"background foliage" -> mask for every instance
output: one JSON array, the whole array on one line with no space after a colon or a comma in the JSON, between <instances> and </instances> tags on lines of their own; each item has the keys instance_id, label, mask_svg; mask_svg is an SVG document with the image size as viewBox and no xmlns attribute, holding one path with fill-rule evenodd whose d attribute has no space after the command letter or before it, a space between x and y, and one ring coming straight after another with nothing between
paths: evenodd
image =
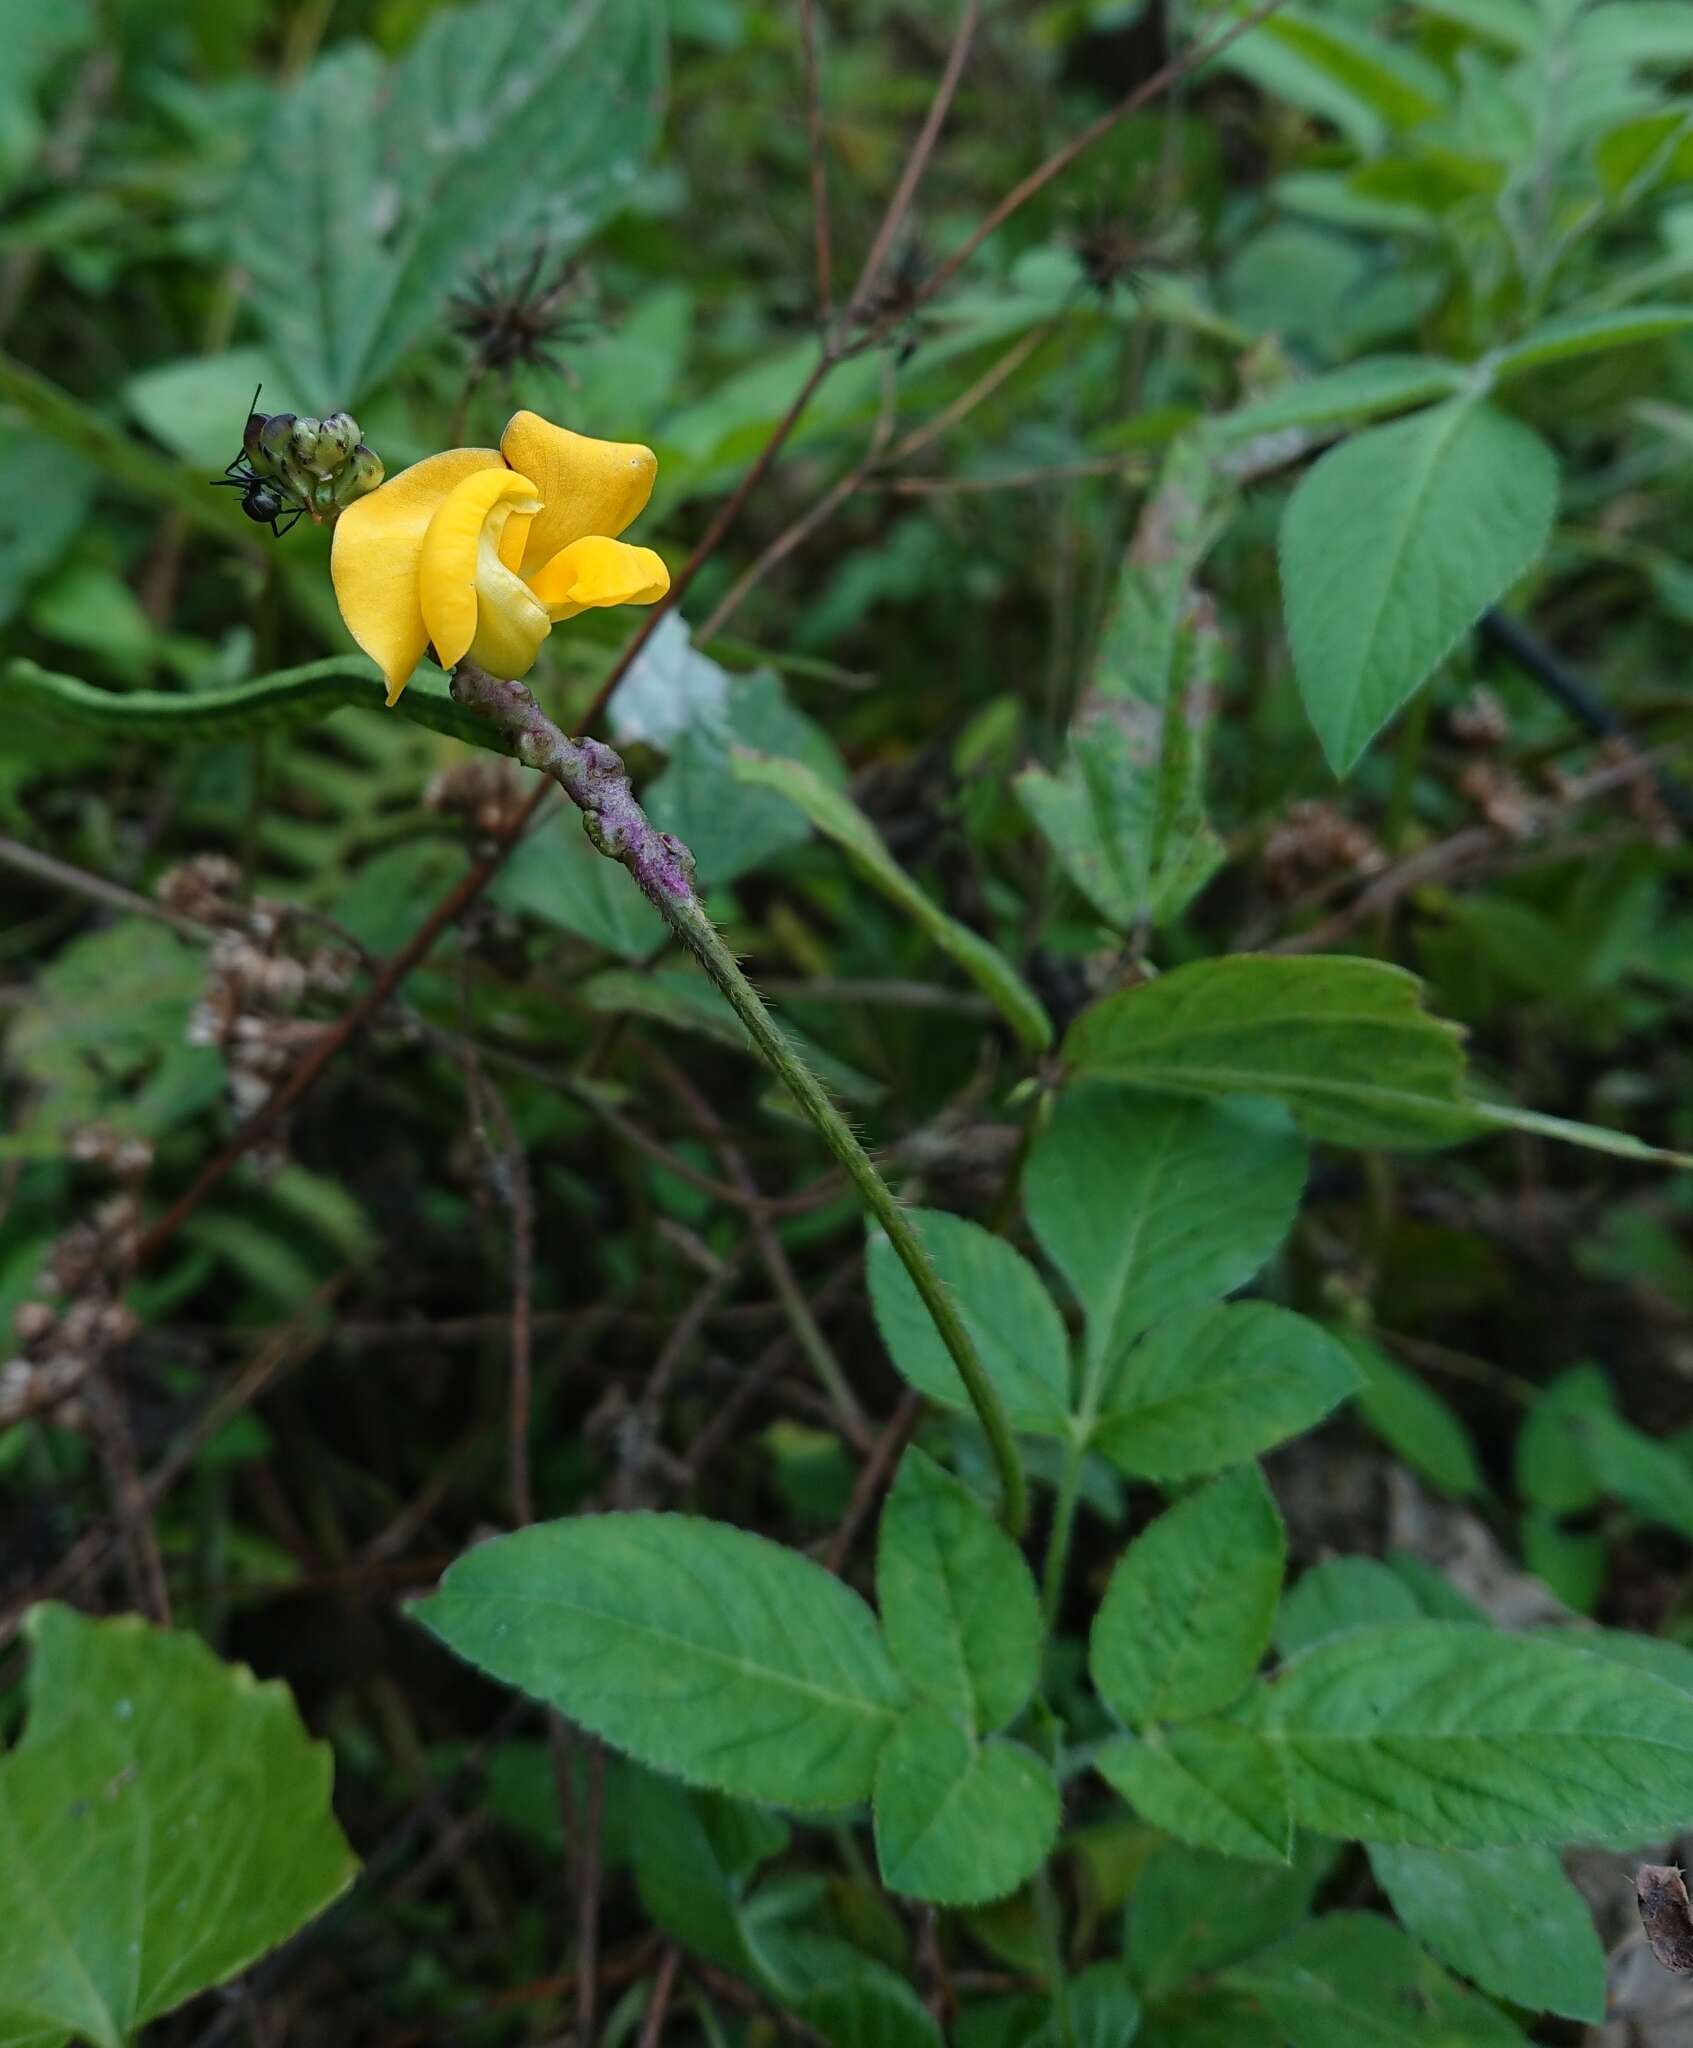
<instances>
[{"instance_id":1,"label":"background foliage","mask_svg":"<svg viewBox=\"0 0 1693 2048\"><path fill-rule=\"evenodd\" d=\"M842 2048L1671 2041L1690 2023L1687 1988L1632 1941L1631 1860L1693 1822L1690 1093L1685 648L1693 613L1693 12L1668 0L1292 0L1108 129L979 244L975 227L1018 180L1234 13L1187 3L817 0L0 0L0 1090L0 1718L0 2042L830 2042ZM448 892L493 865L527 784L427 667L391 718L334 613L320 528L274 543L214 490L258 384L267 410L352 407L391 471L451 441L492 442L517 405L659 455L646 538L679 568L807 391L786 441L604 711L655 822L689 842L710 909L907 1201L1017 1430L1036 1500L1034 1541L1011 1540L964 1388L909 1279L713 990L555 802L467 906ZM591 718L629 622L591 613L547 642L537 687L568 730ZM966 61L913 202L876 233L954 47ZM349 1006L444 902L441 938L342 1050ZM320 1078L237 1159L229 1140L305 1060ZM819 322L816 168L826 175L830 320ZM820 154L808 138L805 24L818 32Z\"/></svg>"}]
</instances>

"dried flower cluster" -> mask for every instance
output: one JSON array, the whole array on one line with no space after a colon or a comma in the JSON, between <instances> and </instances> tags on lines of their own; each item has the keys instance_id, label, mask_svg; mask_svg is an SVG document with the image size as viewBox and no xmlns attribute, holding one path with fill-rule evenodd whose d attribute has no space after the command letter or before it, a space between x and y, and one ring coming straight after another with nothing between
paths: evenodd
<instances>
[{"instance_id":1,"label":"dried flower cluster","mask_svg":"<svg viewBox=\"0 0 1693 2048\"><path fill-rule=\"evenodd\" d=\"M104 1168L119 1185L88 1217L71 1225L48 1250L40 1276L41 1288L56 1299L31 1299L20 1306L13 1321L17 1353L0 1366L0 1427L49 1411L65 1426L78 1427L86 1420L81 1396L95 1367L137 1334L137 1318L121 1298L141 1231L140 1189L154 1157L151 1144L95 1125L72 1136L69 1154L78 1163Z\"/></svg>"},{"instance_id":2,"label":"dried flower cluster","mask_svg":"<svg viewBox=\"0 0 1693 2048\"><path fill-rule=\"evenodd\" d=\"M218 929L209 949L207 987L188 1024L190 1043L216 1047L224 1057L230 1101L237 1115L249 1116L265 1101L276 1083L326 1027L297 1013L310 996L340 994L350 980L350 961L344 952L320 945L305 949L300 943L298 914L285 904L261 898L243 905L236 897L241 872L222 855L202 855L166 872L156 885L159 899L179 914Z\"/></svg>"},{"instance_id":3,"label":"dried flower cluster","mask_svg":"<svg viewBox=\"0 0 1693 2048\"><path fill-rule=\"evenodd\" d=\"M515 766L499 756L467 754L437 772L426 787L424 800L427 807L442 815L461 818L478 834L493 836L501 833L520 806L524 795Z\"/></svg>"},{"instance_id":4,"label":"dried flower cluster","mask_svg":"<svg viewBox=\"0 0 1693 2048\"><path fill-rule=\"evenodd\" d=\"M1468 762L1458 776L1458 789L1487 825L1507 840L1519 843L1531 839L1540 828L1539 807L1531 790L1516 774L1490 758L1479 757Z\"/></svg>"},{"instance_id":5,"label":"dried flower cluster","mask_svg":"<svg viewBox=\"0 0 1693 2048\"><path fill-rule=\"evenodd\" d=\"M1379 872L1386 864L1386 856L1371 832L1330 803L1313 799L1294 802L1268 833L1262 855L1262 874L1267 889L1287 900L1320 883L1336 877L1362 877Z\"/></svg>"},{"instance_id":6,"label":"dried flower cluster","mask_svg":"<svg viewBox=\"0 0 1693 2048\"><path fill-rule=\"evenodd\" d=\"M1503 702L1495 692L1485 686L1477 686L1449 713L1447 723L1453 738L1463 745L1480 751L1498 748L1511 738L1511 723Z\"/></svg>"}]
</instances>

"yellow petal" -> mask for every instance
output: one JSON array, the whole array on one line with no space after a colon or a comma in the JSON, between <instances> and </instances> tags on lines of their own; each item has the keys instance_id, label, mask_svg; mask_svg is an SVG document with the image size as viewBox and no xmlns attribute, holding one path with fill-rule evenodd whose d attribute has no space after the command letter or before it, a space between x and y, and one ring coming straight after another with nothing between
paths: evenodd
<instances>
[{"instance_id":1,"label":"yellow petal","mask_svg":"<svg viewBox=\"0 0 1693 2048\"><path fill-rule=\"evenodd\" d=\"M656 458L646 446L595 440L553 425L530 411L515 413L502 436L501 450L511 467L535 480L544 508L531 527L519 569L528 578L561 549L586 536L618 536L647 505L656 473Z\"/></svg>"},{"instance_id":2,"label":"yellow petal","mask_svg":"<svg viewBox=\"0 0 1693 2048\"><path fill-rule=\"evenodd\" d=\"M552 623L543 608L503 559L501 544L509 521L534 516L540 509L531 480L504 467L467 476L438 508L428 526L419 563L418 586L424 624L442 665L450 668L468 654L491 674L514 679L527 673Z\"/></svg>"},{"instance_id":3,"label":"yellow petal","mask_svg":"<svg viewBox=\"0 0 1693 2048\"><path fill-rule=\"evenodd\" d=\"M469 448L442 452L409 467L342 510L335 524L332 549L332 577L339 607L352 638L384 671L389 705L396 702L423 653L427 638L418 591L418 566L428 526L440 504L464 478L479 471L504 470L501 456L493 449Z\"/></svg>"},{"instance_id":4,"label":"yellow petal","mask_svg":"<svg viewBox=\"0 0 1693 2048\"><path fill-rule=\"evenodd\" d=\"M630 603L650 604L664 597L671 583L666 565L655 551L592 535L578 540L558 552L530 578L530 586L555 623L587 609Z\"/></svg>"}]
</instances>

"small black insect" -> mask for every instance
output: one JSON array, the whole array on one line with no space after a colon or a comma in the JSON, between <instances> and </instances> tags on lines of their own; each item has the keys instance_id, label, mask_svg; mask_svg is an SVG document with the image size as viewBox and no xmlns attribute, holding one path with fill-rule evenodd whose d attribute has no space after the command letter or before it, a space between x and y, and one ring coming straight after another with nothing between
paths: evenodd
<instances>
[{"instance_id":1,"label":"small black insect","mask_svg":"<svg viewBox=\"0 0 1693 2048\"><path fill-rule=\"evenodd\" d=\"M284 480L268 470L269 462L259 439L267 418L256 410L262 385L255 390L240 453L227 465L221 478L211 480L214 487L238 488L242 493L242 510L249 519L269 526L277 539L288 533L308 509Z\"/></svg>"}]
</instances>

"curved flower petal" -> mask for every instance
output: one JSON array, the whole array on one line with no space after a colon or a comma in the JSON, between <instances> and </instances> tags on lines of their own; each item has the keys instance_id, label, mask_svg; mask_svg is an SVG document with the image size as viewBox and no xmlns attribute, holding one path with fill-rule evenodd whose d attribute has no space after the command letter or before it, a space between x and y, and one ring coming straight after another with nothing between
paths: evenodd
<instances>
[{"instance_id":1,"label":"curved flower petal","mask_svg":"<svg viewBox=\"0 0 1693 2048\"><path fill-rule=\"evenodd\" d=\"M491 674L513 679L526 674L551 626L546 611L502 557L502 539L512 517L530 519L541 510L532 481L504 467L467 476L438 508L428 526L419 563L418 582L423 621L442 665L450 668L468 654Z\"/></svg>"},{"instance_id":2,"label":"curved flower petal","mask_svg":"<svg viewBox=\"0 0 1693 2048\"><path fill-rule=\"evenodd\" d=\"M503 455L512 468L534 479L545 507L530 528L520 569L528 578L561 549L589 535L617 536L635 519L648 503L656 474L656 457L647 446L595 440L555 426L530 411L519 411L509 423L500 441Z\"/></svg>"},{"instance_id":3,"label":"curved flower petal","mask_svg":"<svg viewBox=\"0 0 1693 2048\"><path fill-rule=\"evenodd\" d=\"M383 669L390 706L399 697L423 653L428 638L418 594L418 566L427 530L438 507L460 482L479 471L504 470L498 451L469 447L447 451L419 461L343 509L334 526L331 568L337 601L351 637Z\"/></svg>"},{"instance_id":4,"label":"curved flower petal","mask_svg":"<svg viewBox=\"0 0 1693 2048\"><path fill-rule=\"evenodd\" d=\"M582 537L557 553L530 577L530 587L556 623L584 610L628 603L651 604L662 598L671 586L667 567L655 551L599 536Z\"/></svg>"}]
</instances>

